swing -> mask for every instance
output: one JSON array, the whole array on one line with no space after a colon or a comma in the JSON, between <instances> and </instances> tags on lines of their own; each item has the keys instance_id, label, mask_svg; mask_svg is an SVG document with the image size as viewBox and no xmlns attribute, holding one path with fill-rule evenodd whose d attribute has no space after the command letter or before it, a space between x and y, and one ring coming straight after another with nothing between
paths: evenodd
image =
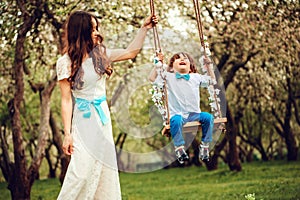
<instances>
[{"instance_id":1,"label":"swing","mask_svg":"<svg viewBox=\"0 0 300 200\"><path fill-rule=\"evenodd\" d=\"M164 106L164 112L165 116L163 117L165 125L161 132L163 136L170 137L170 120L168 103L167 82L166 78L162 77L163 81L162 92L163 93L162 98ZM203 49L204 58L208 58L205 45L202 27L202 23L200 15L200 8L198 0L193 0L196 18L197 24L201 45ZM214 84L212 84L213 91L212 98L214 99L217 113L217 118L214 119L214 124L220 126L218 127L222 132L226 131L224 124L227 122L227 118L222 116L218 99L216 92L214 88ZM198 121L193 121L191 122L187 122L183 127L182 133L190 133L196 131L201 131L201 123ZM153 37L154 39L155 53L157 57L159 51L160 53L161 51L160 43L156 26L153 26ZM210 62L205 64L205 69L207 70L207 74L213 79L211 80L216 80L215 75L210 65L213 64ZM155 13L153 0L150 0L150 4L151 14L154 15ZM161 75L164 69L162 65L159 74ZM162 111L161 114L163 115Z\"/></svg>"}]
</instances>

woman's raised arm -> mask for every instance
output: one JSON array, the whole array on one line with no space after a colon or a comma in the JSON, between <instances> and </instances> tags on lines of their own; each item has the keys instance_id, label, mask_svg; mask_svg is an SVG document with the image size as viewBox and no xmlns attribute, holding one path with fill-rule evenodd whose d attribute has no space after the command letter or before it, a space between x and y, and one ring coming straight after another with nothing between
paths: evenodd
<instances>
[{"instance_id":1,"label":"woman's raised arm","mask_svg":"<svg viewBox=\"0 0 300 200\"><path fill-rule=\"evenodd\" d=\"M158 21L157 17L154 15L155 16L151 16L147 17L144 23L133 40L128 46L126 49L109 49L109 59L113 62L131 59L135 58L140 51L143 45L148 29L152 28Z\"/></svg>"}]
</instances>

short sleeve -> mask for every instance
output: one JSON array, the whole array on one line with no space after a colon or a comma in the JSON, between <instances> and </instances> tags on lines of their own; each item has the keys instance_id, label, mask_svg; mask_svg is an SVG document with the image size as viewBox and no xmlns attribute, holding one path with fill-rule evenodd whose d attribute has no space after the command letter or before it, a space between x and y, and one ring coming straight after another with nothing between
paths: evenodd
<instances>
[{"instance_id":1,"label":"short sleeve","mask_svg":"<svg viewBox=\"0 0 300 200\"><path fill-rule=\"evenodd\" d=\"M56 67L57 77L58 81L62 80L66 78L69 78L71 74L71 62L67 54L64 55L58 59L56 63Z\"/></svg>"}]
</instances>

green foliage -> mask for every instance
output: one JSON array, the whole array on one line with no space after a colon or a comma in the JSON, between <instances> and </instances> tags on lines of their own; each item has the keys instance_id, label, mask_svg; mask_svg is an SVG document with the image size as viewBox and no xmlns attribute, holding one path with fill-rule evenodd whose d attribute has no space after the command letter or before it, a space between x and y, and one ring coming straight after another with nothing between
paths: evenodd
<instances>
[{"instance_id":1,"label":"green foliage","mask_svg":"<svg viewBox=\"0 0 300 200\"><path fill-rule=\"evenodd\" d=\"M300 162L281 162L258 162L243 164L243 172L230 172L224 164L217 171L208 171L202 167L193 167L162 170L148 173L138 174L121 173L120 176L122 195L123 200L145 200L158 199L162 200L173 199L180 199L199 200L214 199L218 200L227 199L245 199L246 195L255 193L255 199L296 199L300 198L299 186L300 182L298 175L300 168ZM55 200L60 188L60 182L56 179L48 179L46 180L36 181L32 190L32 200L42 199L49 200ZM1 196L0 200L5 200L10 199L9 192L6 188L6 184L1 182L0 187Z\"/></svg>"}]
</instances>

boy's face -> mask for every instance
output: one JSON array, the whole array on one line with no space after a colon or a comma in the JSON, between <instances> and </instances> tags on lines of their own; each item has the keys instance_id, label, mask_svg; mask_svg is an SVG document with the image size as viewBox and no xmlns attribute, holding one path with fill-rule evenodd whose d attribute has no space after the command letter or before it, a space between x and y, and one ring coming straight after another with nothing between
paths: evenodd
<instances>
[{"instance_id":1,"label":"boy's face","mask_svg":"<svg viewBox=\"0 0 300 200\"><path fill-rule=\"evenodd\" d=\"M179 55L180 57L174 60L173 64L173 68L174 72L177 72L182 74L186 74L190 72L190 62L187 56L186 56L182 54Z\"/></svg>"}]
</instances>

